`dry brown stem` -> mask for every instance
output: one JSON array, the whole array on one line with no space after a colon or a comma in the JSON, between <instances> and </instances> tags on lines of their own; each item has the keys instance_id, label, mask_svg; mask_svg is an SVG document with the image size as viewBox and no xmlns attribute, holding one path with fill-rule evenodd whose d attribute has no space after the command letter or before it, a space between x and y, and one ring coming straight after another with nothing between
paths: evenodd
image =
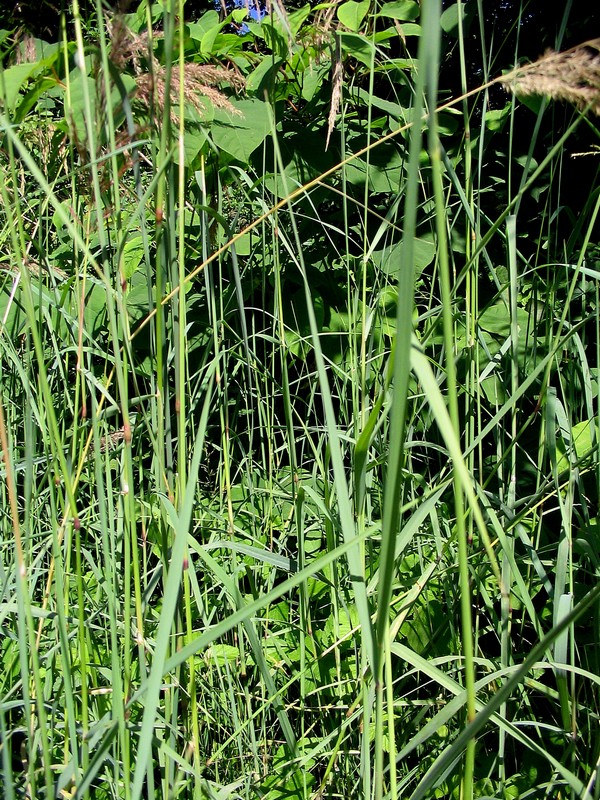
<instances>
[{"instance_id":1,"label":"dry brown stem","mask_svg":"<svg viewBox=\"0 0 600 800\"><path fill-rule=\"evenodd\" d=\"M326 143L326 151L328 148L331 134L334 128L337 114L340 106L342 91L343 68L339 36L336 36L336 46L335 55L332 72L332 91L329 115L328 120L328 127Z\"/></svg>"}]
</instances>

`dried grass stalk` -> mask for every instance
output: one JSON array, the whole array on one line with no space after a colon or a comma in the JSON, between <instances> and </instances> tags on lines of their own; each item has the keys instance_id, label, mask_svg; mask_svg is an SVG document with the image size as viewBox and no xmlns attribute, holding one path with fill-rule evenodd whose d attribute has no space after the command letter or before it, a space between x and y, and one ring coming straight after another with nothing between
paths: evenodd
<instances>
[{"instance_id":1,"label":"dried grass stalk","mask_svg":"<svg viewBox=\"0 0 600 800\"><path fill-rule=\"evenodd\" d=\"M116 448L119 442L125 438L125 432L124 427L100 438L100 452L112 451Z\"/></svg>"},{"instance_id":2,"label":"dried grass stalk","mask_svg":"<svg viewBox=\"0 0 600 800\"><path fill-rule=\"evenodd\" d=\"M521 96L543 95L553 99L569 102L581 110L589 110L600 116L600 39L593 39L563 53L548 52L536 62L516 69L499 79L508 89Z\"/></svg>"},{"instance_id":3,"label":"dried grass stalk","mask_svg":"<svg viewBox=\"0 0 600 800\"><path fill-rule=\"evenodd\" d=\"M109 32L111 40L111 60L119 69L123 70L127 62L132 62L136 79L136 98L146 106L162 112L167 96L174 111L179 104L180 69L176 63L171 70L169 90L166 84L166 70L152 55L148 34L136 35L127 27L121 16L114 16L109 24ZM235 112L234 107L225 95L217 87L226 82L237 92L242 91L246 84L240 72L230 68L209 64L185 63L183 69L183 86L185 101L200 111L204 106L201 96L209 99L214 106ZM154 37L162 35L156 31Z\"/></svg>"},{"instance_id":4,"label":"dried grass stalk","mask_svg":"<svg viewBox=\"0 0 600 800\"><path fill-rule=\"evenodd\" d=\"M15 64L28 63L35 63L37 59L37 53L35 39L31 34L24 32L15 53Z\"/></svg>"},{"instance_id":5,"label":"dried grass stalk","mask_svg":"<svg viewBox=\"0 0 600 800\"><path fill-rule=\"evenodd\" d=\"M327 151L331 134L334 128L337 114L340 106L342 91L343 68L341 50L340 37L336 34L336 45L332 73L332 91L329 115L328 118L328 126L326 144Z\"/></svg>"},{"instance_id":6,"label":"dried grass stalk","mask_svg":"<svg viewBox=\"0 0 600 800\"><path fill-rule=\"evenodd\" d=\"M40 263L30 258L29 255L25 255L23 261L25 267L31 276L38 278L46 272L52 272L54 276L64 280L68 277L65 271L54 265L47 265L41 266ZM20 274L17 267L11 264L0 263L0 270L10 272L17 275Z\"/></svg>"},{"instance_id":7,"label":"dried grass stalk","mask_svg":"<svg viewBox=\"0 0 600 800\"><path fill-rule=\"evenodd\" d=\"M148 58L149 48L149 39L147 31L137 36L129 29L121 15L107 17L107 27L111 44L110 56L112 63L122 71L130 60L133 64L135 73L139 75L142 71L141 58Z\"/></svg>"},{"instance_id":8,"label":"dried grass stalk","mask_svg":"<svg viewBox=\"0 0 600 800\"><path fill-rule=\"evenodd\" d=\"M214 106L235 112L235 108L224 94L216 88L219 84L226 82L237 89L243 88L244 84L243 77L232 70L220 66L185 63L183 73L183 88L185 101L200 111L204 106L201 95L208 98ZM142 73L136 77L137 90L136 98L149 108L152 104L161 111L164 107L166 96L166 69L155 62L152 73ZM174 65L171 71L169 98L171 106L174 110L178 107L179 99L180 70L178 65Z\"/></svg>"}]
</instances>

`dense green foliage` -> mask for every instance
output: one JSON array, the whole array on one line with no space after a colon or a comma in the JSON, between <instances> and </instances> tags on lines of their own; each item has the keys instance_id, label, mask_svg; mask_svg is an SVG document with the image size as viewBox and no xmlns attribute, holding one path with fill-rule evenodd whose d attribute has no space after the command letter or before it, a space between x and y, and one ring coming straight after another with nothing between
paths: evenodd
<instances>
[{"instance_id":1,"label":"dense green foliage","mask_svg":"<svg viewBox=\"0 0 600 800\"><path fill-rule=\"evenodd\" d=\"M183 2L136 3L129 14L73 12L55 43L9 30L2 32L0 183L0 471L1 767L6 798L391 798L599 798L600 637L598 400L600 347L599 128L593 113L543 96L568 97L561 78L521 97L509 95L495 78L518 63L520 22L527 30L527 7L505 2L501 25L482 2L391 0L279 7L259 24L240 11L184 16ZM559 50L576 29L567 7L550 42Z\"/></svg>"}]
</instances>

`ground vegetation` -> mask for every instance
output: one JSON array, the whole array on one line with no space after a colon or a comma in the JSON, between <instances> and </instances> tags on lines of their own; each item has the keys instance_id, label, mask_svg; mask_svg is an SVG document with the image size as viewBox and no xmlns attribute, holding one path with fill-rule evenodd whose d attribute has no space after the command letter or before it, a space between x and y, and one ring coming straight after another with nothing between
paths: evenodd
<instances>
[{"instance_id":1,"label":"ground vegetation","mask_svg":"<svg viewBox=\"0 0 600 800\"><path fill-rule=\"evenodd\" d=\"M5 8L0 37L0 622L0 769L6 798L208 798L318 800L329 798L574 798L598 800L600 643L598 395L599 377L600 46L593 13L573 2L541 21L536 4L399 0L273 5L260 21L244 7L198 7L171 0L110 8L101 3L69 4L65 14L44 0L36 17L31 3Z\"/></svg>"}]
</instances>

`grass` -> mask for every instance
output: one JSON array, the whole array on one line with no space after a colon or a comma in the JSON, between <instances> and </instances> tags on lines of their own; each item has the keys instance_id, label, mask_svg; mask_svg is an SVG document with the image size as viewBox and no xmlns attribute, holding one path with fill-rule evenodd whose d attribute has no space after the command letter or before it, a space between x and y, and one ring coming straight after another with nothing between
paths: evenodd
<instances>
[{"instance_id":1,"label":"grass","mask_svg":"<svg viewBox=\"0 0 600 800\"><path fill-rule=\"evenodd\" d=\"M93 41L73 3L73 36L59 46L54 94L29 77L40 96L26 112L8 99L17 72L4 68L0 188L3 295L0 310L1 573L2 669L0 683L1 767L6 798L346 798L599 797L598 690L598 310L597 183L575 211L562 200L566 152L583 128L594 145L599 135L593 117L539 100L524 152L519 99L492 114L489 84L468 92L465 30L455 29L463 96L439 103L441 3L422 3L416 72L402 72L412 104L408 108L393 57L377 39L374 15L361 19L366 61L345 75L331 161L291 137L296 121L271 97L266 135L251 157L234 159L221 141L236 120L204 127L211 141L185 160L197 134L184 79L141 108L131 99L136 70L123 64L115 72L110 30L100 7ZM191 44L179 33L182 6L145 8L128 21L155 43L157 81L184 74ZM301 73L299 49L286 38L300 28L292 13L269 39ZM331 135L325 103L318 94L321 144ZM480 29L485 76L495 70ZM346 52L348 31L339 33L335 53ZM207 96L224 92L222 72Z\"/></svg>"}]
</instances>

